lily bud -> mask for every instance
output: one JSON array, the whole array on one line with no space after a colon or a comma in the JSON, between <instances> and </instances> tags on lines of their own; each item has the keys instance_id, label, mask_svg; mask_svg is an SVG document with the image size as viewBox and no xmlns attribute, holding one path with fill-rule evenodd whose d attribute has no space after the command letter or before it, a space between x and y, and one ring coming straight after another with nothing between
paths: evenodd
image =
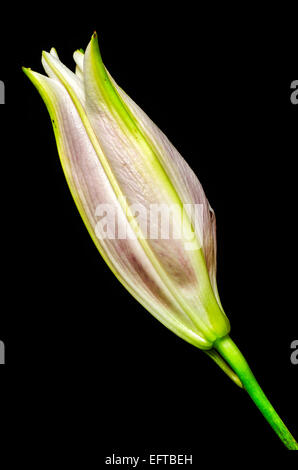
<instances>
[{"instance_id":1,"label":"lily bud","mask_svg":"<svg viewBox=\"0 0 298 470\"><path fill-rule=\"evenodd\" d=\"M24 68L25 72L42 96L51 117L62 167L72 195L83 220L98 250L112 271L131 294L151 313L167 327L183 339L203 350L226 372L235 383L246 390L276 433L289 449L298 450L297 443L264 394L243 356L228 334L230 326L219 299L216 282L216 238L215 217L198 179L185 161L165 136L139 107L133 102L115 82L103 64L98 46L97 37L94 33L85 53L81 50L74 53L76 68L75 74L61 63L55 50L42 53L42 62L48 77Z\"/></svg>"},{"instance_id":2,"label":"lily bud","mask_svg":"<svg viewBox=\"0 0 298 470\"><path fill-rule=\"evenodd\" d=\"M75 52L76 74L61 63L55 50L42 53L42 63L48 77L27 69L23 69L41 95L50 113L62 166L72 195L83 220L98 250L110 268L125 287L142 305L168 328L187 341L202 349L209 350L215 341L229 332L229 323L219 300L216 283L216 248L215 217L199 181L189 166L165 136L141 109L118 86L107 71L102 61L95 32L84 54L81 50ZM163 215L166 219L169 230L166 237Z\"/></svg>"}]
</instances>

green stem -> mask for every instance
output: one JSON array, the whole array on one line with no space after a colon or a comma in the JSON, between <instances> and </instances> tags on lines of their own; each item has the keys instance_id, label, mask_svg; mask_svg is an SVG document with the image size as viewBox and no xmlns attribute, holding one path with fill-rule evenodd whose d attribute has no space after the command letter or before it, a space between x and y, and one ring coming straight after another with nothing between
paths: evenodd
<instances>
[{"instance_id":1,"label":"green stem","mask_svg":"<svg viewBox=\"0 0 298 470\"><path fill-rule=\"evenodd\" d=\"M298 450L298 444L276 412L262 390L241 352L229 336L229 335L217 340L214 345L215 348L232 368L238 376L246 390L258 408L287 448L293 450Z\"/></svg>"}]
</instances>

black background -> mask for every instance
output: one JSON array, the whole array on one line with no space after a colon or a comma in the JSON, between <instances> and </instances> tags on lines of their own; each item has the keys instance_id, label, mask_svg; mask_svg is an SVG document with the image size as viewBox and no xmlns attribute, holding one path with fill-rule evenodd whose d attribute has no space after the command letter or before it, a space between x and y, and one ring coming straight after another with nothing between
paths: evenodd
<instances>
[{"instance_id":1,"label":"black background","mask_svg":"<svg viewBox=\"0 0 298 470\"><path fill-rule=\"evenodd\" d=\"M286 456L286 451L246 394L237 388L202 352L179 339L148 314L124 289L102 261L81 220L67 187L59 161L50 120L41 98L21 70L22 64L41 73L40 52L55 47L62 61L73 69L72 52L78 48L86 48L93 31L97 30L104 63L116 81L147 113L166 134L198 175L217 217L218 237L218 284L222 302L231 323L231 335L246 357L265 392L294 434L298 435L297 367L290 362L291 342L298 338L296 225L298 107L290 103L291 82L298 79L298 32L293 11L288 11L285 16L271 10L265 12L211 7L208 12L202 7L196 12L187 5L166 10L155 4L104 7L99 4L70 7L62 14L62 4L19 7L3 20L0 79L5 82L6 104L1 106L2 234L3 305L0 323L0 337L6 345L6 365L1 367L2 405L8 416L3 429L8 442L17 440L21 456L35 460L37 449L42 450L44 462L82 459L87 469L103 465L105 456L113 454L145 457L150 453L191 453L198 469L203 454L210 464L221 458L235 465L251 456ZM55 461L58 449L64 453Z\"/></svg>"}]
</instances>

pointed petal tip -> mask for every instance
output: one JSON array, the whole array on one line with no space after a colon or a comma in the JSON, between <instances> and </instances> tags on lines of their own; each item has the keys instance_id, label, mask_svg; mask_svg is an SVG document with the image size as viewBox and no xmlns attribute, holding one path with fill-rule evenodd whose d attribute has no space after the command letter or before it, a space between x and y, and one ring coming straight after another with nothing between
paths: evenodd
<instances>
[{"instance_id":1,"label":"pointed petal tip","mask_svg":"<svg viewBox=\"0 0 298 470\"><path fill-rule=\"evenodd\" d=\"M41 59L43 66L45 62L47 63L51 63L57 59L57 57L55 55L48 52L44 50L43 50L41 55Z\"/></svg>"},{"instance_id":2,"label":"pointed petal tip","mask_svg":"<svg viewBox=\"0 0 298 470\"><path fill-rule=\"evenodd\" d=\"M79 48L75 50L74 53L75 54L83 55L84 56L85 51L83 50L85 49Z\"/></svg>"},{"instance_id":3,"label":"pointed petal tip","mask_svg":"<svg viewBox=\"0 0 298 470\"><path fill-rule=\"evenodd\" d=\"M38 72L33 71L30 67L22 67L22 70L24 73L33 84L37 87L37 85L45 76L41 74Z\"/></svg>"},{"instance_id":4,"label":"pointed petal tip","mask_svg":"<svg viewBox=\"0 0 298 470\"><path fill-rule=\"evenodd\" d=\"M58 54L55 48L53 46L50 50L50 54L55 57L58 58Z\"/></svg>"},{"instance_id":5,"label":"pointed petal tip","mask_svg":"<svg viewBox=\"0 0 298 470\"><path fill-rule=\"evenodd\" d=\"M73 57L78 56L84 56L84 50L82 49L78 49L74 51L73 56Z\"/></svg>"},{"instance_id":6,"label":"pointed petal tip","mask_svg":"<svg viewBox=\"0 0 298 470\"><path fill-rule=\"evenodd\" d=\"M98 48L99 48L98 35L96 31L95 31L92 36L91 38L90 45L94 47L94 46Z\"/></svg>"},{"instance_id":7,"label":"pointed petal tip","mask_svg":"<svg viewBox=\"0 0 298 470\"><path fill-rule=\"evenodd\" d=\"M91 54L91 56L96 57L98 58L101 63L102 61L102 59L99 45L98 36L96 32L94 32L88 45L86 49L85 55Z\"/></svg>"},{"instance_id":8,"label":"pointed petal tip","mask_svg":"<svg viewBox=\"0 0 298 470\"><path fill-rule=\"evenodd\" d=\"M22 71L26 74L24 75L28 76L33 73L30 67L26 67L22 66Z\"/></svg>"}]
</instances>

